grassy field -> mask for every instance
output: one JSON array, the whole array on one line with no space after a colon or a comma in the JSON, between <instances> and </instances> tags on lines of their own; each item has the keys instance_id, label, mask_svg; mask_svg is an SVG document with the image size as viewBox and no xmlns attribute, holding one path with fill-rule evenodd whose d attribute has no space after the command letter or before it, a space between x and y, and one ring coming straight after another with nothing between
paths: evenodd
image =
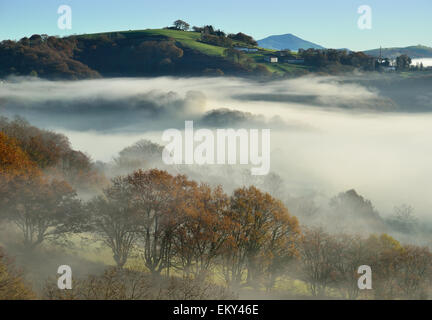
<instances>
[{"instance_id":1,"label":"grassy field","mask_svg":"<svg viewBox=\"0 0 432 320\"><path fill-rule=\"evenodd\" d=\"M92 38L103 35L107 35L108 37L113 36L121 35L127 38L142 38L158 36L172 38L186 47L197 50L207 55L214 56L223 56L223 52L227 48L215 46L203 43L198 41L200 38L200 34L195 32L189 32L167 29L146 29L144 30L140 30L120 31L105 33L99 33L82 35L81 37L88 38Z\"/></svg>"},{"instance_id":2,"label":"grassy field","mask_svg":"<svg viewBox=\"0 0 432 320\"><path fill-rule=\"evenodd\" d=\"M272 72L274 72L278 74L286 74L286 73L290 74L294 74L298 72L304 71L308 71L310 69L309 68L303 65L299 65L284 63L276 63L272 64L266 64L266 67Z\"/></svg>"},{"instance_id":3,"label":"grassy field","mask_svg":"<svg viewBox=\"0 0 432 320\"><path fill-rule=\"evenodd\" d=\"M265 56L271 56L277 50L264 49L260 48L258 52L254 53L248 53L247 55L251 58L258 64L264 65L270 72L281 75L284 74L294 74L299 73L303 71L308 71L309 69L307 66L294 64L284 63L269 63L264 61Z\"/></svg>"},{"instance_id":4,"label":"grassy field","mask_svg":"<svg viewBox=\"0 0 432 320\"><path fill-rule=\"evenodd\" d=\"M144 30L142 34L153 35L157 35L169 37L173 38L184 46L193 49L197 50L207 55L216 56L223 56L223 53L226 48L207 44L198 41L200 38L200 34L195 32L189 32L181 31L166 29L150 29L148 30Z\"/></svg>"}]
</instances>

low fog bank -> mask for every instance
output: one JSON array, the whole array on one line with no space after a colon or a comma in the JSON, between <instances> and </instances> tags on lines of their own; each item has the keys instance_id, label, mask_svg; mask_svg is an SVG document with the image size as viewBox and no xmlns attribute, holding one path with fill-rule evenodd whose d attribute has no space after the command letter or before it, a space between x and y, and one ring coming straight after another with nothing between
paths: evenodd
<instances>
[{"instance_id":1,"label":"low fog bank","mask_svg":"<svg viewBox=\"0 0 432 320\"><path fill-rule=\"evenodd\" d=\"M432 66L432 58L420 58L418 59L412 59L412 65L423 64L424 67Z\"/></svg>"},{"instance_id":2,"label":"low fog bank","mask_svg":"<svg viewBox=\"0 0 432 320\"><path fill-rule=\"evenodd\" d=\"M398 185L396 177L394 181L373 178L367 171L354 173L352 167L338 169L330 166L323 170L322 161L315 162L305 159L301 164L299 158L279 148L272 151L272 170L268 175L258 176L251 175L250 166L240 165L167 165L161 161L163 146L147 140L142 140L124 149L108 163L99 163L101 169L110 177L123 176L137 169L147 170L156 168L168 171L171 175L184 174L195 181L208 184L214 187L221 185L229 195L237 188L255 186L281 200L293 215L297 217L302 225L322 227L331 232L337 233L358 234L362 236L385 233L390 234L406 243L421 245L432 245L428 235L432 229L430 218L427 214L421 215L413 203L420 204L427 203L427 187L420 197L414 197L416 190L412 193L402 185ZM408 193L403 196L393 197L392 192ZM318 171L331 171L334 176L327 172ZM390 178L394 176L389 172ZM319 155L314 156L319 160Z\"/></svg>"},{"instance_id":3,"label":"low fog bank","mask_svg":"<svg viewBox=\"0 0 432 320\"><path fill-rule=\"evenodd\" d=\"M24 116L35 125L64 133L69 137L74 148L87 152L93 159L107 163L112 162L121 150L144 138L160 144L162 132L170 128L184 128L184 120L194 120L195 127L218 128L272 128L271 152L271 170L283 179L287 194L293 197L310 197L320 205L327 205L330 198L342 191L354 189L371 202L384 217L393 214L394 207L406 203L413 207L417 216L429 220L432 201L429 197L432 153L431 143L432 97L427 87L432 81L428 78L404 80L392 75L351 75L343 77L309 77L268 82L257 82L233 78L174 78L166 77L147 79L113 79L66 82L53 82L30 79L12 78L0 85L0 113L10 116L17 114ZM201 181L221 183L227 187L244 184L240 174L233 174L228 167L188 168L178 169L189 174Z\"/></svg>"}]
</instances>

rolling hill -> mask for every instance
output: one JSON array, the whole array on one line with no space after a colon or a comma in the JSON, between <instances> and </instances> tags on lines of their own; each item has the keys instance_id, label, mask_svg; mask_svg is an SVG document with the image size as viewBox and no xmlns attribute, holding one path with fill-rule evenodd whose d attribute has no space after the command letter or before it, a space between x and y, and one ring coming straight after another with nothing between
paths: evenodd
<instances>
[{"instance_id":1,"label":"rolling hill","mask_svg":"<svg viewBox=\"0 0 432 320\"><path fill-rule=\"evenodd\" d=\"M386 48L382 48L382 54L384 58L395 58L398 56L405 54L413 58L432 58L432 48L426 46L418 45L416 46L402 47ZM380 55L380 48L376 49L364 51L364 53L377 57Z\"/></svg>"},{"instance_id":2,"label":"rolling hill","mask_svg":"<svg viewBox=\"0 0 432 320\"><path fill-rule=\"evenodd\" d=\"M326 49L319 45L302 39L294 35L290 34L285 34L283 35L275 35L259 40L258 41L258 45L263 48L275 50L279 50L288 49L294 51L298 51L299 48L306 49L312 48L315 49Z\"/></svg>"},{"instance_id":3,"label":"rolling hill","mask_svg":"<svg viewBox=\"0 0 432 320\"><path fill-rule=\"evenodd\" d=\"M234 46L244 47L250 45L237 40L213 35L203 38L200 32L166 29L154 29L119 31L90 34L73 35L61 38L52 36L35 34L29 38L25 37L17 41L6 40L0 43L0 78L11 75L32 76L53 79L76 79L125 76L129 77L148 76L162 76L167 75L184 76L215 75L245 76L254 75L264 76L305 73L307 68L303 66L291 65L284 63L273 65L264 60L265 56L273 54L272 50L263 49L250 53L244 53L236 50L232 51L230 57L226 51Z\"/></svg>"}]
</instances>

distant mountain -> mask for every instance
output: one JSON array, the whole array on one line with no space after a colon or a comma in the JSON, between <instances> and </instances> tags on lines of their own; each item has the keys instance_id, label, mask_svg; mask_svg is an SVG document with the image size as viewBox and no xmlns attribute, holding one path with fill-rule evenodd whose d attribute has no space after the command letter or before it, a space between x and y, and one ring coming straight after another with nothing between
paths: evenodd
<instances>
[{"instance_id":1,"label":"distant mountain","mask_svg":"<svg viewBox=\"0 0 432 320\"><path fill-rule=\"evenodd\" d=\"M301 48L304 49L314 48L315 49L326 49L319 45L302 39L291 34L285 34L283 35L275 35L259 40L258 41L258 45L263 48L278 50L288 49L291 50L296 51Z\"/></svg>"},{"instance_id":2,"label":"distant mountain","mask_svg":"<svg viewBox=\"0 0 432 320\"><path fill-rule=\"evenodd\" d=\"M396 47L394 48L382 48L382 56L385 58L395 58L398 56L405 54L413 58L432 58L432 48L425 46L419 45L417 46L412 46L401 48ZM369 50L363 52L372 56L379 57L380 53L380 49L375 49Z\"/></svg>"}]
</instances>

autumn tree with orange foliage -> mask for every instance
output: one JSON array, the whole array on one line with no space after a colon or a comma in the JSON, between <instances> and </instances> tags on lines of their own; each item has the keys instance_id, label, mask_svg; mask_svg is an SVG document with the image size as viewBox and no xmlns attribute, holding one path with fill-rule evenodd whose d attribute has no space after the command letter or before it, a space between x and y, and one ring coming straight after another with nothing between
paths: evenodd
<instances>
[{"instance_id":1,"label":"autumn tree with orange foliage","mask_svg":"<svg viewBox=\"0 0 432 320\"><path fill-rule=\"evenodd\" d=\"M1 247L0 249L0 300L21 300L34 299L35 295L25 282L23 279L22 273L15 267L10 258L7 257Z\"/></svg>"},{"instance_id":2,"label":"autumn tree with orange foliage","mask_svg":"<svg viewBox=\"0 0 432 320\"><path fill-rule=\"evenodd\" d=\"M262 276L269 273L271 281L267 280L267 287L271 286L283 263L296 256L298 252L295 244L300 236L300 230L297 219L291 216L288 211L280 201L273 198L267 193L263 193L254 186L235 190L230 200L229 218L233 221L229 237L224 249L222 267L222 272L227 284L234 286L240 286L246 274L248 284L254 285L263 280Z\"/></svg>"},{"instance_id":3,"label":"autumn tree with orange foliage","mask_svg":"<svg viewBox=\"0 0 432 320\"><path fill-rule=\"evenodd\" d=\"M430 284L432 277L432 271L431 267L432 261L432 254L428 248L411 245L401 245L397 240L386 234L379 236L373 235L367 239L368 249L371 255L370 264L373 271L374 279L374 288L375 298L380 299L393 299L397 298L412 299L423 299L427 298L427 288Z\"/></svg>"},{"instance_id":4,"label":"autumn tree with orange foliage","mask_svg":"<svg viewBox=\"0 0 432 320\"><path fill-rule=\"evenodd\" d=\"M7 209L13 204L13 200L16 195L18 186L22 184L29 179L33 177L39 177L41 173L34 163L30 160L28 156L18 145L16 140L7 136L6 134L0 131L0 204L2 209L0 212L0 218L5 218Z\"/></svg>"},{"instance_id":5,"label":"autumn tree with orange foliage","mask_svg":"<svg viewBox=\"0 0 432 320\"><path fill-rule=\"evenodd\" d=\"M125 178L131 186L133 195L133 205L136 211L137 217L137 225L139 229L139 238L142 244L142 257L145 265L153 275L159 275L165 268L168 274L172 264L173 254L173 244L174 234L179 224L178 218L182 216L182 214L192 203L191 195L196 187L196 183L189 180L183 175L173 176L164 171L154 169L145 172L141 170L135 172Z\"/></svg>"},{"instance_id":6,"label":"autumn tree with orange foliage","mask_svg":"<svg viewBox=\"0 0 432 320\"><path fill-rule=\"evenodd\" d=\"M27 175L26 176L37 174L37 170L35 164L30 160L28 156L19 146L16 140L7 136L5 133L0 131L0 173L3 177L7 176L11 177Z\"/></svg>"},{"instance_id":7,"label":"autumn tree with orange foliage","mask_svg":"<svg viewBox=\"0 0 432 320\"><path fill-rule=\"evenodd\" d=\"M16 117L13 121L5 117L0 117L0 131L2 131L11 138L15 139L16 143L27 155L30 160L40 169L44 170L44 173L53 177L59 180L65 180L74 187L89 189L95 186L99 186L107 184L103 175L94 169L93 165L89 156L79 151L73 150L67 137L62 134L40 129L32 125L22 118Z\"/></svg>"},{"instance_id":8,"label":"autumn tree with orange foliage","mask_svg":"<svg viewBox=\"0 0 432 320\"><path fill-rule=\"evenodd\" d=\"M394 299L398 294L398 271L402 256L403 248L401 244L395 239L389 235L383 234L379 236L375 235L370 236L366 241L370 255L368 262L364 264L371 266L373 273L373 285L375 298L380 299Z\"/></svg>"},{"instance_id":9,"label":"autumn tree with orange foliage","mask_svg":"<svg viewBox=\"0 0 432 320\"><path fill-rule=\"evenodd\" d=\"M217 259L222 252L223 246L227 239L231 230L231 221L227 215L229 208L229 199L220 186L213 189L207 185L203 184L193 189L193 194L190 193L192 205L186 207L180 219L181 222L176 229L174 245L176 258L180 267L184 272L186 277L192 275L203 278L210 272L215 265Z\"/></svg>"},{"instance_id":10,"label":"autumn tree with orange foliage","mask_svg":"<svg viewBox=\"0 0 432 320\"><path fill-rule=\"evenodd\" d=\"M22 118L18 117L11 121L4 117L0 117L0 130L17 141L22 150L24 150L30 159L40 168L52 167L60 160L62 153L70 147L68 139L64 135L48 131L42 130L29 124L27 121Z\"/></svg>"}]
</instances>

